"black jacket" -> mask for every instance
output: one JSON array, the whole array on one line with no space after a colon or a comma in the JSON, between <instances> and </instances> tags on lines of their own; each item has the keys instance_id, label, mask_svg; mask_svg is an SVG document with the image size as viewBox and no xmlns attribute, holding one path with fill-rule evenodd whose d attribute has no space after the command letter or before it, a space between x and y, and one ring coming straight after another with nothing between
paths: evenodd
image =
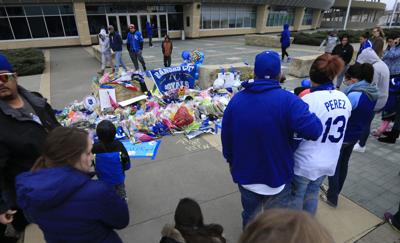
<instances>
[{"instance_id":1,"label":"black jacket","mask_svg":"<svg viewBox=\"0 0 400 243\"><path fill-rule=\"evenodd\" d=\"M347 66L347 64L349 64L352 59L354 50L353 46L351 44L347 44L346 46L341 45L343 44L339 44L337 45L336 45L332 52L332 55L337 55L341 57Z\"/></svg>"},{"instance_id":2,"label":"black jacket","mask_svg":"<svg viewBox=\"0 0 400 243\"><path fill-rule=\"evenodd\" d=\"M0 213L4 213L7 209L16 207L15 197L15 177L19 174L23 172L29 171L37 159L40 155L41 148L49 131L60 125L56 119L52 109L45 99L34 94L19 86L18 87L19 94L25 98L33 108L36 114L40 119L42 125L35 121L22 115L16 110L12 108L0 99L0 190Z\"/></svg>"}]
</instances>

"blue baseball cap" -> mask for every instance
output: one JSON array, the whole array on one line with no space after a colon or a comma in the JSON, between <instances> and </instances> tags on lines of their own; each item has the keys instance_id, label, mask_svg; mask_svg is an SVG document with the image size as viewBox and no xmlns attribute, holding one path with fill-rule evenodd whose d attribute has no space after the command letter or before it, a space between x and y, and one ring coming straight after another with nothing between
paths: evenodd
<instances>
[{"instance_id":1,"label":"blue baseball cap","mask_svg":"<svg viewBox=\"0 0 400 243\"><path fill-rule=\"evenodd\" d=\"M276 79L281 72L281 63L279 55L277 52L268 50L258 54L255 59L255 63L254 70L255 76L259 79Z\"/></svg>"},{"instance_id":2,"label":"blue baseball cap","mask_svg":"<svg viewBox=\"0 0 400 243\"><path fill-rule=\"evenodd\" d=\"M9 62L7 58L3 55L0 55L0 70L4 70L9 72L13 72L13 70L12 66Z\"/></svg>"}]
</instances>

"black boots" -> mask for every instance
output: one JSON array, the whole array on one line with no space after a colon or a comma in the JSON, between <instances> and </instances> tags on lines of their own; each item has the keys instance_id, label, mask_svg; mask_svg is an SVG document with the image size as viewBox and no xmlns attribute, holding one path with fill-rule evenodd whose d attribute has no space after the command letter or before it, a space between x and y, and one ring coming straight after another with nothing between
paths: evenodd
<instances>
[{"instance_id":1,"label":"black boots","mask_svg":"<svg viewBox=\"0 0 400 243\"><path fill-rule=\"evenodd\" d=\"M383 137L382 137L378 139L380 142L392 144L396 143L397 138L399 137L400 131L396 130L392 130L391 132L386 132L383 134L387 136Z\"/></svg>"}]
</instances>

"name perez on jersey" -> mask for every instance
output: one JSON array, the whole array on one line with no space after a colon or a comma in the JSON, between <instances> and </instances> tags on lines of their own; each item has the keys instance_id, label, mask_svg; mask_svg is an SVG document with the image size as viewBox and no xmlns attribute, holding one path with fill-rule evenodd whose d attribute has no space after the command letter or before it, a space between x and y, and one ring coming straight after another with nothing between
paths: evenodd
<instances>
[{"instance_id":1,"label":"name perez on jersey","mask_svg":"<svg viewBox=\"0 0 400 243\"><path fill-rule=\"evenodd\" d=\"M346 101L341 99L334 99L324 103L325 106L328 112L335 109L346 109Z\"/></svg>"}]
</instances>

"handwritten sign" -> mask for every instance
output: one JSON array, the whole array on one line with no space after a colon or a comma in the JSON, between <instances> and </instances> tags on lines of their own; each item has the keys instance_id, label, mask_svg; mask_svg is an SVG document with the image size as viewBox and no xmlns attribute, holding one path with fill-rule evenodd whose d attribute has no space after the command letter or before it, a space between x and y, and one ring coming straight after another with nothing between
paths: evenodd
<instances>
[{"instance_id":1,"label":"handwritten sign","mask_svg":"<svg viewBox=\"0 0 400 243\"><path fill-rule=\"evenodd\" d=\"M121 140L121 141L126 149L131 159L132 158L149 158L152 160L154 160L157 154L159 146L161 142L161 140L146 142L135 144L132 143L128 140Z\"/></svg>"}]
</instances>

